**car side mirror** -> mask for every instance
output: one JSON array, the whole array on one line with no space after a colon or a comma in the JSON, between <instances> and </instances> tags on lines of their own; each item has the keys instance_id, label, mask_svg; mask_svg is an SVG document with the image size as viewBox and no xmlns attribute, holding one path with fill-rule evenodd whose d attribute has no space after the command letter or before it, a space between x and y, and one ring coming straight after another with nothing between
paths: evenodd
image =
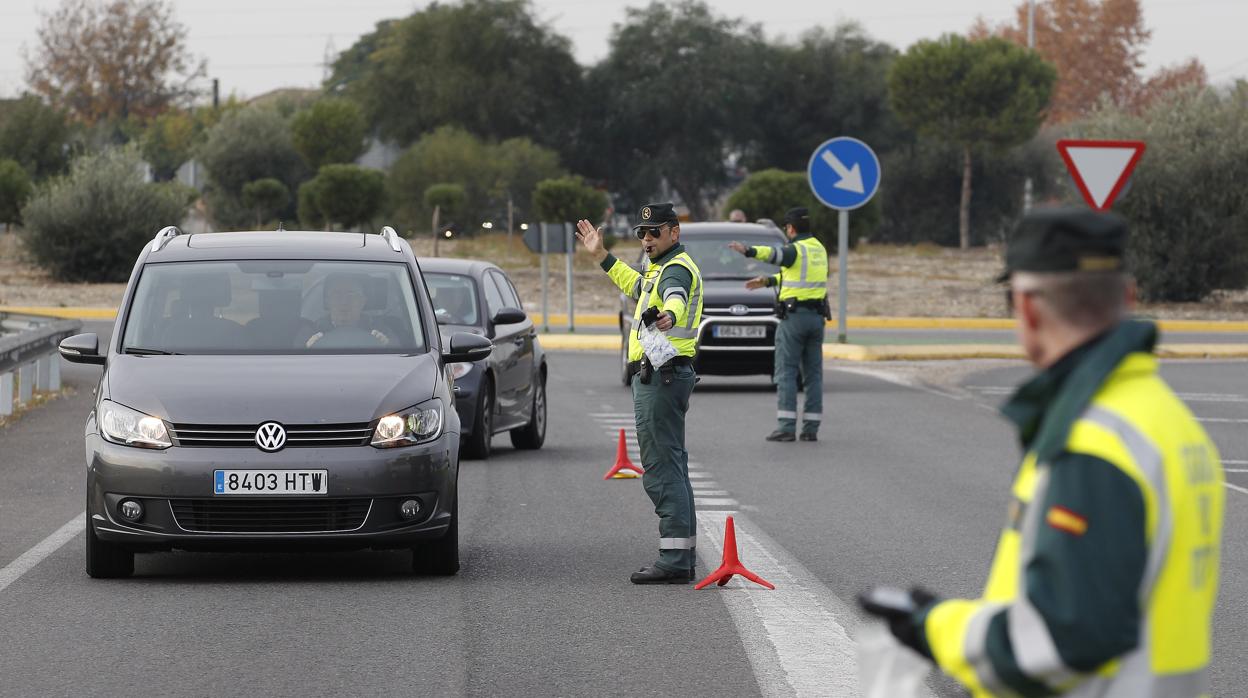
<instances>
[{"instance_id":1,"label":"car side mirror","mask_svg":"<svg viewBox=\"0 0 1248 698\"><path fill-rule=\"evenodd\" d=\"M526 313L522 310L512 307L501 307L493 317L493 323L497 325L502 324L514 324L524 322L527 318Z\"/></svg>"},{"instance_id":2,"label":"car side mirror","mask_svg":"<svg viewBox=\"0 0 1248 698\"><path fill-rule=\"evenodd\" d=\"M468 333L457 333L451 336L449 343L449 350L442 355L445 363L473 362L486 358L492 353L493 344L490 340L479 335Z\"/></svg>"},{"instance_id":3,"label":"car side mirror","mask_svg":"<svg viewBox=\"0 0 1248 698\"><path fill-rule=\"evenodd\" d=\"M69 337L61 341L58 346L58 350L61 356L71 363L104 365L107 357L99 355L99 342L97 333L84 333Z\"/></svg>"}]
</instances>

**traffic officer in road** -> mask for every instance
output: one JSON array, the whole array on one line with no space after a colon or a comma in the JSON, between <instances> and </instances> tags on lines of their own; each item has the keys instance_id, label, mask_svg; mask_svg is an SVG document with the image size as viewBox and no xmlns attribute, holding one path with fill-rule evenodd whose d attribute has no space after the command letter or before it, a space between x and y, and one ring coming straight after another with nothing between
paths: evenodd
<instances>
[{"instance_id":1,"label":"traffic officer in road","mask_svg":"<svg viewBox=\"0 0 1248 698\"><path fill-rule=\"evenodd\" d=\"M822 351L825 318L829 317L827 302L828 259L826 249L811 232L810 217L807 208L794 208L785 213L785 231L791 242L781 247L763 246L748 247L737 241L728 244L730 248L748 257L781 267L780 273L768 277L760 276L745 282L748 289L779 286L777 313L781 320L775 339L775 377L778 395L778 428L765 438L769 441L793 442L796 436L796 400L799 366L803 382L805 400L800 438L804 441L816 441L822 418Z\"/></svg>"},{"instance_id":2,"label":"traffic officer in road","mask_svg":"<svg viewBox=\"0 0 1248 698\"><path fill-rule=\"evenodd\" d=\"M1128 226L1120 216L1081 209L1046 209L1025 216L1010 238L1006 253L1007 296L1026 356L1040 371L1003 406L1003 414L1017 426L1025 454L1014 483L1007 519L982 598L937 600L923 591L872 590L859 599L868 611L884 616L897 639L934 661L975 695L1050 695L1191 698L1208 694L1212 615L1217 593L1224 493L1220 456L1199 423L1159 376L1154 324L1127 319L1136 288L1123 268Z\"/></svg>"},{"instance_id":3,"label":"traffic officer in road","mask_svg":"<svg viewBox=\"0 0 1248 698\"><path fill-rule=\"evenodd\" d=\"M603 247L601 231L584 219L577 223L577 236L621 291L637 301L627 346L637 434L644 473L643 485L659 517L659 557L656 563L632 574L631 581L637 584L687 583L693 580L696 555L696 520L692 487L688 475L688 453L685 447L685 417L696 378L692 363L697 351L697 335L703 307L703 288L700 270L679 242L679 220L671 202L643 205L634 232L641 241L650 264L643 275L616 258ZM650 366L640 342L641 326L650 325L663 332L676 350L677 355L659 367Z\"/></svg>"}]
</instances>

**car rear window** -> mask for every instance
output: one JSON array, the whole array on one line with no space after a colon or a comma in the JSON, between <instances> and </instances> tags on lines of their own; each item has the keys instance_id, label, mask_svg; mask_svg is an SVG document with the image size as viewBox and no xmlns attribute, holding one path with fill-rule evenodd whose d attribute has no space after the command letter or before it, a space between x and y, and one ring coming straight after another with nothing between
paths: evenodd
<instances>
[{"instance_id":1,"label":"car rear window","mask_svg":"<svg viewBox=\"0 0 1248 698\"><path fill-rule=\"evenodd\" d=\"M427 346L407 265L377 262L250 260L150 264L143 268L125 325L123 351L171 352L184 354L311 354L423 353Z\"/></svg>"}]
</instances>

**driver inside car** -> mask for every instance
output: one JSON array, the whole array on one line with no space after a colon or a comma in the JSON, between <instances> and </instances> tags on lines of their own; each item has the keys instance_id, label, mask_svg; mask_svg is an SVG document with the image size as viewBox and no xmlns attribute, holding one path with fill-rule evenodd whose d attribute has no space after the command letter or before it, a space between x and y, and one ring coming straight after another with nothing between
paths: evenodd
<instances>
[{"instance_id":1,"label":"driver inside car","mask_svg":"<svg viewBox=\"0 0 1248 698\"><path fill-rule=\"evenodd\" d=\"M351 330L366 333L377 346L387 346L391 339L375 325L371 317L362 314L367 302L367 277L362 275L341 273L328 275L325 284L325 300L328 313L316 324L315 331L305 342L306 348L312 348L326 336Z\"/></svg>"}]
</instances>

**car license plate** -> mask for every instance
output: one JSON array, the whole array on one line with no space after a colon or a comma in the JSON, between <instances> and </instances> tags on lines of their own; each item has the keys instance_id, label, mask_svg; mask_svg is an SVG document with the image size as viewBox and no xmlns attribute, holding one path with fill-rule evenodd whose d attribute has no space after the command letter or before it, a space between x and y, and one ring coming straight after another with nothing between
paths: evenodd
<instances>
[{"instance_id":1,"label":"car license plate","mask_svg":"<svg viewBox=\"0 0 1248 698\"><path fill-rule=\"evenodd\" d=\"M310 495L327 494L327 470L214 470L214 495Z\"/></svg>"},{"instance_id":2,"label":"car license plate","mask_svg":"<svg viewBox=\"0 0 1248 698\"><path fill-rule=\"evenodd\" d=\"M762 325L748 325L720 324L713 327L713 336L717 338L729 338L762 339L766 337L766 327Z\"/></svg>"}]
</instances>

